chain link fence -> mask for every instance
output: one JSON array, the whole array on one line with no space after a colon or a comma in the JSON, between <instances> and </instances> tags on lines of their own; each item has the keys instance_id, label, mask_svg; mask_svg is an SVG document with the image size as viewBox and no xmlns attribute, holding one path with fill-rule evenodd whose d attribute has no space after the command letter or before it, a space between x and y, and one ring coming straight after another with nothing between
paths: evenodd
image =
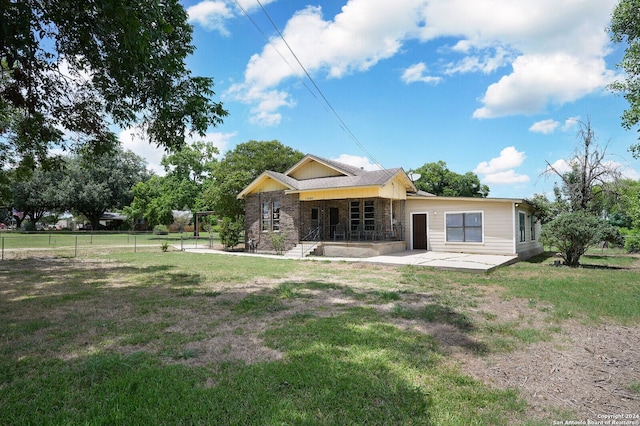
<instances>
[{"instance_id":1,"label":"chain link fence","mask_svg":"<svg viewBox=\"0 0 640 426\"><path fill-rule=\"evenodd\" d=\"M47 257L86 257L115 252L126 252L179 250L199 248L206 249L214 248L218 241L213 234L194 237L188 234L178 235L174 234L164 235L142 234L76 233L48 233L28 234L10 233L0 233L0 261L8 260Z\"/></svg>"}]
</instances>

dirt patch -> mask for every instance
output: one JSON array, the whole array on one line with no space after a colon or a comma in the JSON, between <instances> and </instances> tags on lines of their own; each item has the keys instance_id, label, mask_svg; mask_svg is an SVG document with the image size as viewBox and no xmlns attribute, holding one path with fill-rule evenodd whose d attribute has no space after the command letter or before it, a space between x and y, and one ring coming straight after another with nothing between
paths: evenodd
<instances>
[{"instance_id":1,"label":"dirt patch","mask_svg":"<svg viewBox=\"0 0 640 426\"><path fill-rule=\"evenodd\" d=\"M169 340L173 336L187 336L183 342L175 345L176 349L165 356L166 362L197 366L226 361L252 363L283 359L283 354L266 346L260 336L266 330L295 315L308 314L318 317L335 315L351 307L362 306L377 309L398 326L431 335L438 341L449 360L464 372L495 387L517 389L528 402L532 417L559 421L572 420L580 421L597 420L599 415L640 414L640 394L631 390L630 385L640 383L640 327L609 324L591 327L572 321L549 324L546 306L533 306L526 299L505 300L500 288L483 285L478 293L464 300L473 303L457 310L471 316L474 324L514 324L532 329L557 328L547 340L524 345L507 353L487 353L483 347L485 335L474 330L463 330L453 324L399 318L391 314L398 303L411 309L441 303L431 291L402 293L399 302L371 303L380 286L371 283L383 277L388 282L401 282L401 273L394 267L341 263L331 264L331 270L345 272L337 275L306 276L304 271L285 280L259 278L254 282L216 285L217 296L194 295L183 296L188 303L162 307L148 306L149 313L140 314L140 307L129 303L125 290L132 284L122 277L127 273L126 266L98 261L32 259L2 265L0 279L8 283L0 289L7 301L24 293L36 298L58 286L57 293L65 293L65 278L70 269L90 272L86 279L101 278L100 288L111 287L121 295L108 302L114 305L95 306L90 298L69 303L48 311L45 318L55 324L72 315L89 322L61 348L55 349L46 345L45 336L33 335L42 340L42 351L57 350L69 357L100 349L128 352L143 350L162 353L161 339L137 344L122 343L101 331L101 318L107 324L130 326L129 321L141 320L149 324L163 324L158 332ZM233 314L232 307L248 296L277 290L283 284L292 285L294 297L280 299L285 309L270 311L257 316ZM139 291L165 292L160 295L165 301L177 297L171 288L153 288ZM296 283L316 283L323 284L318 288L295 287ZM27 275L38 270L39 282ZM384 291L401 290L390 287Z\"/></svg>"}]
</instances>

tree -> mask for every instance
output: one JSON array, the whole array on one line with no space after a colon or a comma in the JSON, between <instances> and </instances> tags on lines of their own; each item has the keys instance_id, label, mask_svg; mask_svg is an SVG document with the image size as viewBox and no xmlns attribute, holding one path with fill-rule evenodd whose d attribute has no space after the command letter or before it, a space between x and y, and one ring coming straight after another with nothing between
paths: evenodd
<instances>
[{"instance_id":1,"label":"tree","mask_svg":"<svg viewBox=\"0 0 640 426\"><path fill-rule=\"evenodd\" d=\"M146 164L142 158L127 150L118 149L114 152L95 157L84 155L74 155L68 160L65 169L65 175L58 187L61 203L67 210L83 214L91 223L93 229L98 229L100 217L109 209L121 209L130 204L133 198L132 187L146 177Z\"/></svg>"},{"instance_id":2,"label":"tree","mask_svg":"<svg viewBox=\"0 0 640 426\"><path fill-rule=\"evenodd\" d=\"M244 214L244 204L242 200L237 200L237 195L250 183L262 173L267 170L279 172L285 172L304 157L304 154L277 141L251 141L237 145L235 149L226 153L223 159L216 164L212 173L212 179L208 181L203 198L205 205L222 217L237 218Z\"/></svg>"},{"instance_id":3,"label":"tree","mask_svg":"<svg viewBox=\"0 0 640 426\"><path fill-rule=\"evenodd\" d=\"M181 151L163 156L161 163L165 170L165 176L152 176L149 180L136 184L133 189L134 198L131 204L126 210L126 214L132 219L145 218L151 227L160 224L169 226L173 221L172 210L193 210L198 208L202 194L202 186L208 178L217 160L218 150L212 143L202 142L197 142L191 145L185 146Z\"/></svg>"},{"instance_id":4,"label":"tree","mask_svg":"<svg viewBox=\"0 0 640 426\"><path fill-rule=\"evenodd\" d=\"M543 226L541 233L541 240L543 244L552 246L557 248L567 266L576 267L580 265L579 260L588 248L602 241L614 241L619 242L619 236L606 221L604 221L584 210L579 211L565 212Z\"/></svg>"},{"instance_id":5,"label":"tree","mask_svg":"<svg viewBox=\"0 0 640 426\"><path fill-rule=\"evenodd\" d=\"M606 147L602 149L597 148L595 133L592 128L589 119L585 122L579 122L580 128L577 136L581 141L581 149L575 151L572 157L566 162L570 167L569 171L560 170L547 161L547 168L545 174L558 176L561 181L561 198L567 202L569 211L589 211L595 214L601 214L601 204L597 203L599 195L615 193L620 177L620 172L614 163L607 161Z\"/></svg>"},{"instance_id":6,"label":"tree","mask_svg":"<svg viewBox=\"0 0 640 426\"><path fill-rule=\"evenodd\" d=\"M414 183L418 189L440 196L477 197L487 197L489 193L489 187L480 183L480 181L476 174L468 172L463 175L450 171L443 160L437 162L427 163L415 170L410 171L421 175Z\"/></svg>"},{"instance_id":7,"label":"tree","mask_svg":"<svg viewBox=\"0 0 640 426\"><path fill-rule=\"evenodd\" d=\"M15 181L12 186L13 198L13 207L27 216L34 225L47 213L62 209L61 202L58 191L58 182L62 180L63 172L59 169L46 169L39 167L31 173L31 175L20 180Z\"/></svg>"},{"instance_id":8,"label":"tree","mask_svg":"<svg viewBox=\"0 0 640 426\"><path fill-rule=\"evenodd\" d=\"M620 233L602 218L602 196L608 193L613 194L620 175L616 167L606 160L606 149L599 150L595 143L595 134L589 121L581 122L578 136L581 141L581 149L576 150L572 158L567 161L571 169L564 172L547 162L546 174L559 177L562 185L554 188L556 200L553 206L558 216L542 226L541 241L557 248L568 266L575 267L579 265L580 258L589 247L601 241L620 242Z\"/></svg>"},{"instance_id":9,"label":"tree","mask_svg":"<svg viewBox=\"0 0 640 426\"><path fill-rule=\"evenodd\" d=\"M192 30L186 11L178 0L113 0L72 2L64 0L39 1L35 0L0 0L2 23L0 27L0 147L5 156L0 161L5 162L10 157L31 163L46 157L51 146L68 144L63 131L77 135L76 144L97 148L96 152L113 147L115 139L109 127L112 123L122 127L141 126L150 142L170 150L176 150L184 146L185 135L195 133L204 135L209 126L217 126L227 114L220 103L213 102L213 79L192 76L185 63L186 57L193 53Z\"/></svg>"},{"instance_id":10,"label":"tree","mask_svg":"<svg viewBox=\"0 0 640 426\"><path fill-rule=\"evenodd\" d=\"M627 42L627 47L624 55L618 66L624 70L626 76L624 81L617 81L610 86L612 90L622 93L629 104L629 108L622 114L622 126L628 130L640 123L640 21L639 16L640 0L621 0L613 11L610 28L611 38L615 43ZM640 144L636 144L629 147L635 158L640 158Z\"/></svg>"}]
</instances>

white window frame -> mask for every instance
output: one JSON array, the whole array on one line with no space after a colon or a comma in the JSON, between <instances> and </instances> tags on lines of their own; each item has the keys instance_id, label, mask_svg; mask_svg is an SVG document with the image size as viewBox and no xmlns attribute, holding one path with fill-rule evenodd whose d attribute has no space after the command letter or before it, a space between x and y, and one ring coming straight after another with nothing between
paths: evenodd
<instances>
[{"instance_id":1,"label":"white window frame","mask_svg":"<svg viewBox=\"0 0 640 426\"><path fill-rule=\"evenodd\" d=\"M518 242L520 243L524 243L527 241L526 238L526 213L522 211L518 211Z\"/></svg>"},{"instance_id":2,"label":"white window frame","mask_svg":"<svg viewBox=\"0 0 640 426\"><path fill-rule=\"evenodd\" d=\"M537 236L536 227L537 223L537 219L534 215L530 215L530 237L531 241L536 241Z\"/></svg>"},{"instance_id":3,"label":"white window frame","mask_svg":"<svg viewBox=\"0 0 640 426\"><path fill-rule=\"evenodd\" d=\"M445 219L444 220L444 236L445 244L484 244L485 238L485 216L483 210L466 210L464 211L454 211L444 212ZM480 214L481 218L481 241L449 241L449 236L447 223L447 219L448 215L453 215L456 214L463 214L463 240L464 238L464 229L467 228L464 224L464 214Z\"/></svg>"}]
</instances>

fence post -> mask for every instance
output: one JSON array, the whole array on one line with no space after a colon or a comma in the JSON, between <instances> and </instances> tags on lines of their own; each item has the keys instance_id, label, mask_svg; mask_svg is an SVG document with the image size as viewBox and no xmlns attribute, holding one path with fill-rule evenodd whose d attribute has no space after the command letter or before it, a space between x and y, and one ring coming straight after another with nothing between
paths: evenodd
<instances>
[{"instance_id":1,"label":"fence post","mask_svg":"<svg viewBox=\"0 0 640 426\"><path fill-rule=\"evenodd\" d=\"M78 243L78 236L75 236L75 250L74 257L77 257Z\"/></svg>"},{"instance_id":2,"label":"fence post","mask_svg":"<svg viewBox=\"0 0 640 426\"><path fill-rule=\"evenodd\" d=\"M184 251L183 242L183 237L181 234L181 251Z\"/></svg>"},{"instance_id":3,"label":"fence post","mask_svg":"<svg viewBox=\"0 0 640 426\"><path fill-rule=\"evenodd\" d=\"M1 240L1 259L3 262L4 258L4 236L0 238Z\"/></svg>"},{"instance_id":4,"label":"fence post","mask_svg":"<svg viewBox=\"0 0 640 426\"><path fill-rule=\"evenodd\" d=\"M137 236L134 236L134 253L137 253Z\"/></svg>"}]
</instances>

